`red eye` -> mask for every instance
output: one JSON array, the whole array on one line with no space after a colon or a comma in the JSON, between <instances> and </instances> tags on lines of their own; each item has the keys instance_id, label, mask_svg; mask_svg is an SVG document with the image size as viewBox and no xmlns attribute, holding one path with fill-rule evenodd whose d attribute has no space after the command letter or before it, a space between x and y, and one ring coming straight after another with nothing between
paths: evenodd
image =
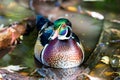
<instances>
[{"instance_id":1,"label":"red eye","mask_svg":"<svg viewBox=\"0 0 120 80\"><path fill-rule=\"evenodd\" d=\"M66 24L62 24L62 27L65 28L66 26Z\"/></svg>"}]
</instances>

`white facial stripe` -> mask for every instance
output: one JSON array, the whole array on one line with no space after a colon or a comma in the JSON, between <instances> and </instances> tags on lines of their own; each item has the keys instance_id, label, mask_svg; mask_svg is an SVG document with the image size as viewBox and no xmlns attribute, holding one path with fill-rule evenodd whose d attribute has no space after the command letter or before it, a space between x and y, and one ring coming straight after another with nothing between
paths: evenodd
<instances>
[{"instance_id":1,"label":"white facial stripe","mask_svg":"<svg viewBox=\"0 0 120 80\"><path fill-rule=\"evenodd\" d=\"M65 36L66 36L68 32L68 28L67 28Z\"/></svg>"}]
</instances>

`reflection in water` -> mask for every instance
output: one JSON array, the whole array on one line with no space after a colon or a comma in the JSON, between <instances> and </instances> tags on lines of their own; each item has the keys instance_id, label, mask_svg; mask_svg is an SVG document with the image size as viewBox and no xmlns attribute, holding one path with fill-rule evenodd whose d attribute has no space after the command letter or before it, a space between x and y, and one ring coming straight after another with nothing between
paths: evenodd
<instances>
[{"instance_id":1,"label":"reflection in water","mask_svg":"<svg viewBox=\"0 0 120 80\"><path fill-rule=\"evenodd\" d=\"M86 64L90 67L93 67L94 69L95 70L91 70L91 74L90 75L96 74L95 76L99 76L99 73L101 72L102 76L100 76L104 78L107 74L108 76L106 77L112 76L108 74L109 73L112 74L112 72L119 72L120 70L120 26L118 21L114 21L110 22L105 20L103 25L104 27L103 31L101 32L102 28L102 25L103 21L99 21L95 19L93 19L87 16L83 15L76 14L71 13L70 15L74 16L69 18L72 21L74 30L79 36L83 43L84 43L85 49L89 54L92 52L92 51L88 49L92 49L93 50L95 45L96 47L89 59ZM3 64L7 64L4 66L11 64L16 64L21 65L21 64L25 66L30 67L30 69L33 69L34 65L32 56L33 50L33 45L35 41L36 38L32 38L36 35L31 35L28 37L24 38L24 42L20 45L18 45L14 52L11 54L6 55L8 56L5 61L2 58L0 61L0 65L3 66ZM47 80L53 79L56 80L62 80L60 79L67 80L74 80L84 78L82 74L84 72L88 73L90 69L86 70L85 71L83 67L78 67L66 69L57 69L46 67L38 63L36 64L40 66L37 70L38 73ZM0 23L3 24L5 23L6 25L9 21L7 20L15 17L17 21L19 17L21 21L24 17L27 17L26 13L29 13L29 17L31 14L33 12L28 10L28 11L20 6L18 8L16 12L16 6L18 6L19 5L14 5L15 9L11 8L9 9L11 10L5 9L3 7L3 12L2 10L0 14L5 14L5 18L1 16L0 17ZM100 60L102 56L108 56L110 59L110 63L107 65L105 66L109 66L109 68L106 68L106 67L102 65L104 67L99 66L101 65L97 64ZM39 11L43 9L37 9L38 8L45 8L45 6L44 5L39 5L38 7L36 4L37 8L36 9ZM59 14L62 15L70 12L59 10ZM98 41L98 40L100 32L102 34L101 35L99 42ZM51 6L47 5L46 6L48 9L49 7L51 11ZM4 55L5 54L0 54L0 57L3 57ZM119 77L116 77L115 80L119 80ZM96 69L95 67L96 63L97 65L99 65ZM6 53L5 51L9 51L9 49L6 49L4 52L5 53ZM10 58L12 59L8 60L10 56ZM23 15L24 14L23 12L25 12L25 15ZM38 45L39 51L40 49ZM99 44L96 46L97 43ZM3 52L2 50L1 53L3 53ZM105 73L106 75L102 74ZM7 6L8 5L4 6L7 7ZM55 14L57 13L55 12L54 12ZM102 68L100 70L100 67ZM108 71L107 73L107 69L108 69ZM38 0L33 0L36 1ZM1 0L3 1L5 0ZM53 8L52 10L54 10ZM22 13L22 15L20 14ZM28 72L30 72L29 70ZM42 79L41 77L40 79ZM106 80L108 80L107 78ZM115 23L116 22L118 23ZM111 70L112 69L114 70Z\"/></svg>"},{"instance_id":2,"label":"reflection in water","mask_svg":"<svg viewBox=\"0 0 120 80\"><path fill-rule=\"evenodd\" d=\"M110 63L112 67L113 63L114 61L114 65L119 65L115 67L119 67L120 63L120 56L119 58L120 54L119 55L120 51L120 40L119 42L120 38L120 27L118 23L114 23L106 21L104 23L104 28L101 34L101 36L99 40L99 42L92 54L87 63L88 65L89 63L91 67L92 66L93 66L98 62L100 61L101 57L106 56L108 56L109 57L111 62ZM95 64L93 65L90 64L90 63ZM92 62L95 61L94 63ZM112 62L111 60L112 58Z\"/></svg>"},{"instance_id":3,"label":"reflection in water","mask_svg":"<svg viewBox=\"0 0 120 80\"><path fill-rule=\"evenodd\" d=\"M35 61L37 68L38 66L37 71L40 75L40 76L44 77L39 79L42 80L40 79L51 80L83 80L84 76L83 77L83 73L89 73L90 70L88 69L89 68L85 69L82 67L67 68L63 69L59 68L53 68L45 66L38 62L36 58Z\"/></svg>"}]
</instances>

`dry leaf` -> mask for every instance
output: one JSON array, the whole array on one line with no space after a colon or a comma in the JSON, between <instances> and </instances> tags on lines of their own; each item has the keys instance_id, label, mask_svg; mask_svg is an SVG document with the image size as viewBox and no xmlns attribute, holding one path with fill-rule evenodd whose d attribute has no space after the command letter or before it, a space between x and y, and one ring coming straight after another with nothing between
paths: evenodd
<instances>
[{"instance_id":1,"label":"dry leaf","mask_svg":"<svg viewBox=\"0 0 120 80\"><path fill-rule=\"evenodd\" d=\"M8 71L14 73L12 72L23 70L21 69L26 69L28 67L20 67L20 65L11 65L9 66L0 68L0 69L4 69Z\"/></svg>"}]
</instances>

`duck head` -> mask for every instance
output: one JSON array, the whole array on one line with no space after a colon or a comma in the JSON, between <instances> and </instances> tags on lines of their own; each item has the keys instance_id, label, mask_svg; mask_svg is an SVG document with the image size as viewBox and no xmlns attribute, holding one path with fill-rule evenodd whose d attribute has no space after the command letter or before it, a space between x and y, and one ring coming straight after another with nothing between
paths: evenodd
<instances>
[{"instance_id":1,"label":"duck head","mask_svg":"<svg viewBox=\"0 0 120 80\"><path fill-rule=\"evenodd\" d=\"M55 39L56 37L60 40L64 40L69 39L72 35L72 31L71 24L69 20L64 18L61 18L57 20L54 22L54 34L51 39Z\"/></svg>"}]
</instances>

